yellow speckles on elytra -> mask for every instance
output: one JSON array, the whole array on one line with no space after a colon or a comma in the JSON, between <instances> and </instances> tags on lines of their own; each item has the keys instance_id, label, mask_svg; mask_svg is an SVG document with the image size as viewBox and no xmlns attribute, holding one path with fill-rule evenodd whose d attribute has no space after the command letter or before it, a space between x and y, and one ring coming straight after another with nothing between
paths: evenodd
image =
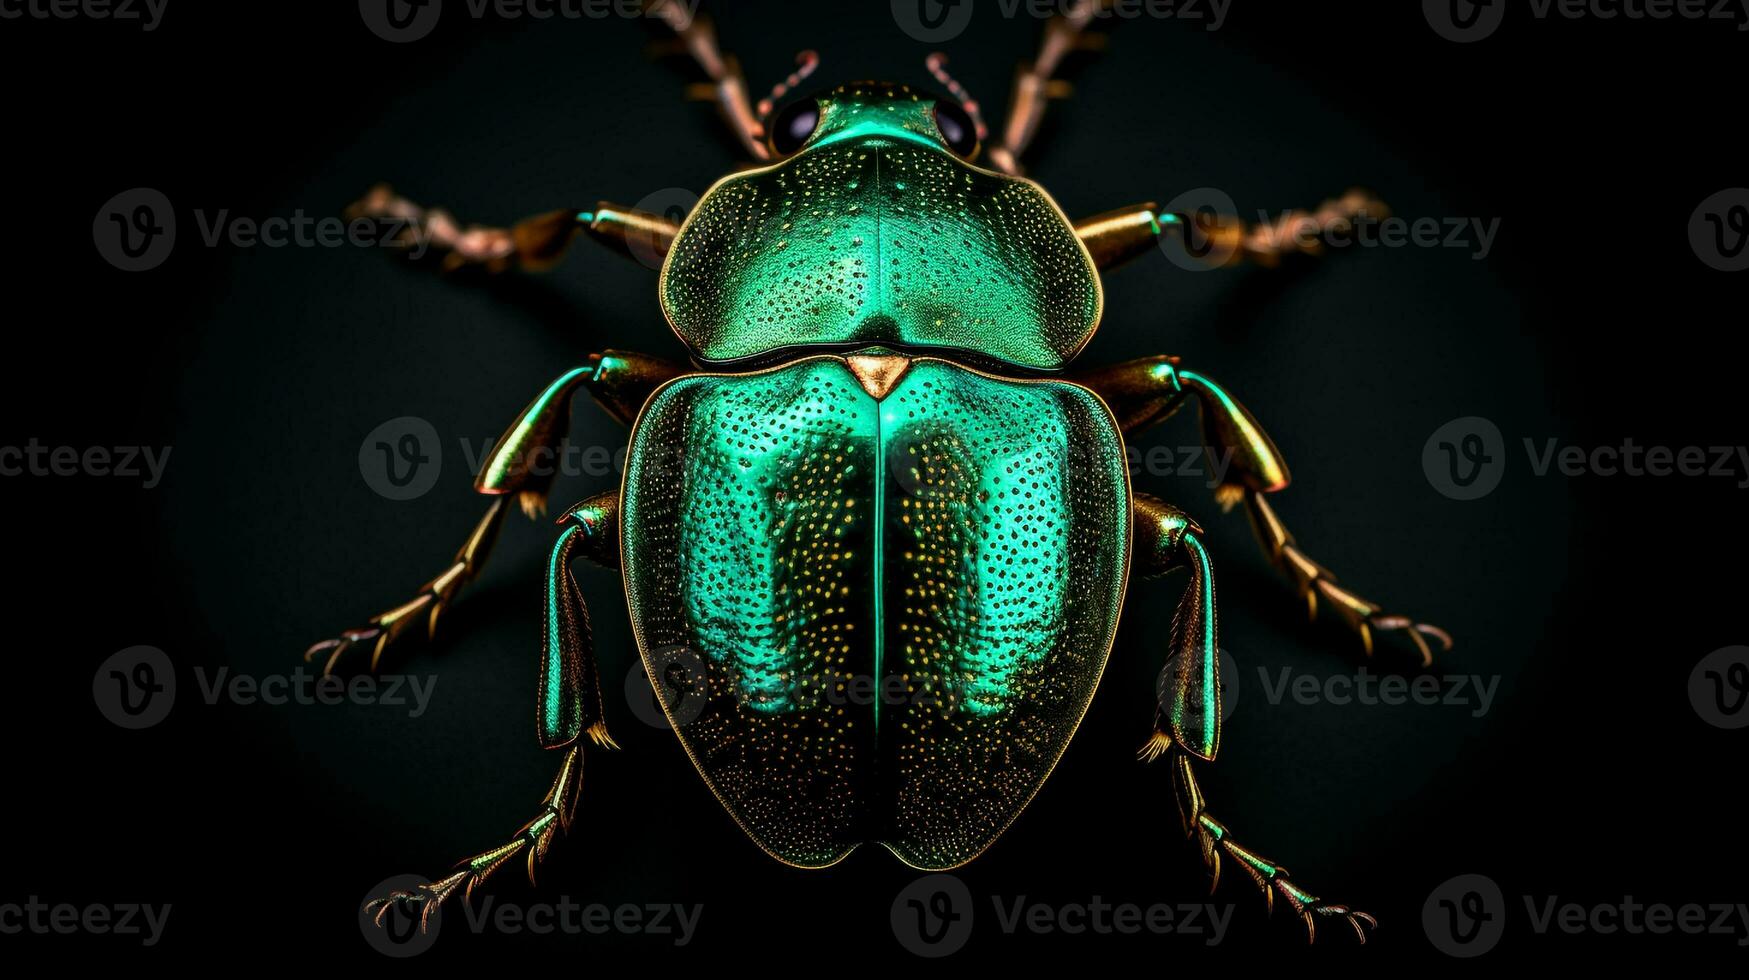
<instances>
[{"instance_id":1,"label":"yellow speckles on elytra","mask_svg":"<svg viewBox=\"0 0 1749 980\"><path fill-rule=\"evenodd\" d=\"M634 437L624 500L626 571L640 646L654 674L665 650L691 650L704 669L707 690L679 731L687 750L736 819L769 851L797 864L828 864L862 841L880 840L920 867L949 867L978 853L1019 813L1054 764L1083 712L1105 657L1121 591L1128 511L1118 438L1107 413L1083 388L990 379L939 361L918 361L877 409L840 360L816 357L763 373L687 379L670 386L645 412Z\"/></svg>"}]
</instances>

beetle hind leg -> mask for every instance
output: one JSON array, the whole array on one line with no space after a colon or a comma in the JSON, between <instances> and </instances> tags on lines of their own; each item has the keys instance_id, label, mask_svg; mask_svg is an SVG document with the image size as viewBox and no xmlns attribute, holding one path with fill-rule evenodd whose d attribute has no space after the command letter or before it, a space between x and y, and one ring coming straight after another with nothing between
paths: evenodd
<instances>
[{"instance_id":1,"label":"beetle hind leg","mask_svg":"<svg viewBox=\"0 0 1749 980\"><path fill-rule=\"evenodd\" d=\"M1175 791L1186 836L1194 838L1211 877L1211 893L1219 886L1223 855L1240 868L1262 891L1268 908L1273 911L1278 894L1305 924L1309 941L1315 941L1319 920L1336 920L1344 922L1352 929L1361 944L1367 942L1367 929L1377 927L1377 920L1367 913L1323 900L1292 881L1286 869L1240 844L1232 838L1227 827L1208 812L1205 799L1195 777L1191 755L1165 746L1159 754L1169 754L1174 768Z\"/></svg>"},{"instance_id":2,"label":"beetle hind leg","mask_svg":"<svg viewBox=\"0 0 1749 980\"><path fill-rule=\"evenodd\" d=\"M618 567L619 494L615 491L599 494L569 509L559 522L565 528L554 547L548 568L538 711L541 746L563 752L560 769L537 814L503 844L463 860L451 875L368 901L364 908L380 927L388 910L398 902L418 908L422 931L434 909L457 894L470 901L473 890L511 860L523 856L531 885L535 883L535 870L558 835L569 831L580 794L585 739L601 748L617 748L606 728L586 602L568 565L578 556L606 567Z\"/></svg>"},{"instance_id":3,"label":"beetle hind leg","mask_svg":"<svg viewBox=\"0 0 1749 980\"><path fill-rule=\"evenodd\" d=\"M1167 756L1174 767L1175 793L1187 837L1194 837L1211 875L1211 891L1218 886L1223 854L1242 869L1259 886L1272 910L1277 893L1301 916L1312 940L1319 918L1337 918L1347 922L1362 943L1366 941L1365 927L1377 927L1371 915L1319 899L1290 880L1285 869L1233 841L1224 825L1210 814L1192 768L1193 758L1212 762L1218 750L1222 724L1219 643L1212 566L1200 539L1201 530L1183 511L1152 497L1139 493L1133 497L1132 568L1146 578L1185 568L1190 576L1172 623L1167 669L1162 673L1154 732L1137 755L1148 763Z\"/></svg>"},{"instance_id":4,"label":"beetle hind leg","mask_svg":"<svg viewBox=\"0 0 1749 980\"><path fill-rule=\"evenodd\" d=\"M451 875L405 890L397 890L366 903L364 909L380 927L390 908L399 903L418 910L421 930L425 930L430 914L443 903L458 894L470 902L474 888L519 855L524 856L529 882L534 884L536 866L544 858L557 834L569 831L580 793L583 761L582 746L573 744L565 753L559 772L542 803L539 814L521 827L509 842L466 859L458 864Z\"/></svg>"}]
</instances>

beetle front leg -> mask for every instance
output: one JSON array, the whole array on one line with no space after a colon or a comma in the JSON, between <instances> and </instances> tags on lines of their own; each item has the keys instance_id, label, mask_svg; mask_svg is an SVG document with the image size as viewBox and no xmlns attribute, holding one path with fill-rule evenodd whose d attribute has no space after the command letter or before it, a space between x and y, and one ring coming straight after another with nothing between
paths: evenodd
<instances>
[{"instance_id":1,"label":"beetle front leg","mask_svg":"<svg viewBox=\"0 0 1749 980\"><path fill-rule=\"evenodd\" d=\"M540 813L518 830L510 841L462 861L451 875L369 901L365 908L380 926L390 906L400 902L419 907L422 931L433 909L458 893L470 901L473 889L514 857L524 854L529 883L534 884L536 865L545 857L558 834L569 831L579 795L584 757L583 736L600 748L617 748L608 732L603 715L598 671L586 602L569 566L579 556L611 570L619 567L619 493L610 490L569 509L558 522L564 529L551 552L546 579L546 598L537 715L541 747L563 751L560 770L542 804Z\"/></svg>"},{"instance_id":2,"label":"beetle front leg","mask_svg":"<svg viewBox=\"0 0 1749 980\"><path fill-rule=\"evenodd\" d=\"M629 425L654 389L687 369L646 355L613 350L591 356L587 364L561 376L530 403L495 445L476 481L476 491L494 498L487 512L447 569L420 588L415 598L371 618L366 624L315 644L305 652L306 663L322 657L324 675L335 671L349 652L363 647L372 650L367 669L377 671L387 648L408 633L414 623L425 621L427 638L434 637L439 614L482 569L507 513L507 501L512 498L531 519L545 511L546 499L557 470L556 458L567 432L575 393L586 389L611 416Z\"/></svg>"},{"instance_id":3,"label":"beetle front leg","mask_svg":"<svg viewBox=\"0 0 1749 980\"><path fill-rule=\"evenodd\" d=\"M1034 58L1018 65L1009 98L1005 120L992 141L988 153L991 164L1001 172L1019 175L1023 170L1020 160L1039 132L1049 102L1069 97L1072 90L1070 84L1058 77L1065 59L1076 51L1101 49L1104 45L1104 37L1087 30L1110 4L1112 0L1077 0L1062 9L1045 23L1039 48Z\"/></svg>"},{"instance_id":4,"label":"beetle front leg","mask_svg":"<svg viewBox=\"0 0 1749 980\"><path fill-rule=\"evenodd\" d=\"M592 209L560 209L527 218L507 228L461 224L445 209L427 209L395 193L388 184L379 184L345 210L346 220L370 219L385 227L413 259L423 258L427 251L441 256L444 271L475 268L494 275L515 268L527 271L544 271L557 265L579 233L586 233L602 244L653 267L659 266L680 226L668 217L601 201Z\"/></svg>"},{"instance_id":5,"label":"beetle front leg","mask_svg":"<svg viewBox=\"0 0 1749 980\"><path fill-rule=\"evenodd\" d=\"M1330 236L1351 229L1356 222L1389 218L1389 207L1365 190L1352 189L1310 211L1293 210L1272 221L1252 222L1230 215L1160 213L1152 201L1113 210L1076 221L1075 230L1103 272L1140 256L1160 244L1170 242L1198 260L1214 267L1248 263L1268 268L1278 267L1285 255L1321 255Z\"/></svg>"},{"instance_id":6,"label":"beetle front leg","mask_svg":"<svg viewBox=\"0 0 1749 980\"><path fill-rule=\"evenodd\" d=\"M1321 601L1334 609L1347 627L1359 636L1367 657L1373 655L1374 630L1399 633L1415 646L1424 667L1433 663L1432 640L1448 651L1453 644L1450 635L1438 627L1384 612L1382 607L1338 585L1335 576L1304 553L1264 497L1287 487L1292 477L1278 450L1249 411L1215 382L1196 373L1178 369L1176 358L1158 356L1071 374L1071 378L1093 389L1108 403L1126 436L1169 418L1190 398L1198 403L1209 457L1229 459L1226 475L1214 495L1225 511L1243 501L1252 522L1254 531L1271 562L1290 578L1307 603L1309 615L1315 618Z\"/></svg>"}]
</instances>

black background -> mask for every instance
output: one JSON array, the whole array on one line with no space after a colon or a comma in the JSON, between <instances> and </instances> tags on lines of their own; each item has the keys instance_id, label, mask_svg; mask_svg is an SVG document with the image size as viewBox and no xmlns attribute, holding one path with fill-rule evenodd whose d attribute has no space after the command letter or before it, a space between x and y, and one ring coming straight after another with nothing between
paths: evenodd
<instances>
[{"instance_id":1,"label":"black background","mask_svg":"<svg viewBox=\"0 0 1749 980\"><path fill-rule=\"evenodd\" d=\"M479 222L707 185L738 162L708 106L682 101L686 65L648 60L649 25L622 20L476 21L452 11L428 39L392 46L367 31L354 4L201 5L173 0L157 31L85 20L0 21L8 132L5 261L11 302L0 445L173 446L162 486L118 478L8 477L7 841L0 901L172 903L158 959L380 964L356 927L358 901L388 874L427 872L502 840L533 812L554 765L531 738L541 571L551 529L513 522L486 577L405 668L438 680L431 709L202 704L195 672L287 673L306 644L401 600L445 563L480 511L458 443L490 440L544 382L603 346L682 355L655 306L655 274L585 243L554 273L482 284L405 267L368 248L207 248L195 214L330 216L378 179ZM1736 129L1744 36L1727 23L1513 18L1483 43L1454 45L1431 31L1418 6L1237 3L1219 32L1184 19L1114 23L1108 52L1077 65L1075 98L1056 105L1028 166L1071 215L1216 186L1248 213L1310 205L1356 182L1375 188L1405 217L1501 219L1494 249L1369 248L1286 269L1187 273L1155 254L1107 278L1108 311L1089 363L1169 351L1227 384L1268 425L1296 473L1278 508L1308 550L1364 595L1451 629L1460 642L1442 669L1498 681L1493 707L1264 704L1254 668L1331 677L1354 669L1354 642L1334 627L1309 627L1234 515L1222 519L1196 478L1139 478L1211 526L1227 647L1242 666L1241 698L1207 788L1217 814L1316 891L1376 913L1384 924L1363 953L1332 927L1313 952L1346 960L1438 957L1422 930L1422 902L1454 874L1488 874L1508 896L1506 943L1491 957L1736 951L1734 937L1532 936L1522 896L1586 903L1739 901L1741 734L1705 725L1687 702L1687 675L1707 652L1741 641L1742 492L1733 479L1534 476L1522 444L1737 446L1742 279L1707 269L1688 246L1688 217L1708 194L1744 183ZM698 779L670 734L637 721L619 685L636 660L613 573L579 570L593 606L617 754L592 754L578 824L531 893L513 867L491 889L501 902L703 903L700 933L685 950L648 936L472 936L453 926L417 964L517 956L515 968L718 962L801 971L912 962L887 923L893 896L916 875L874 847L823 873L780 867L747 842ZM1299 929L1232 871L1215 901L1237 905L1228 941L1211 951L1190 937L1001 936L988 900L1200 902L1205 879L1179 832L1165 771L1137 765L1176 582L1137 586L1101 694L1051 782L999 844L959 874L980 902L977 932L954 963L1081 962L1101 954L1219 962L1307 956ZM926 46L899 31L886 3L706 3L760 91L806 46L822 53L821 81L878 76L923 83ZM178 664L179 702L169 721L141 733L113 728L91 703L91 674L110 653L139 643L164 648ZM386 501L361 479L357 448L372 427L404 414L430 420L445 441L445 477L416 502ZM1477 414L1500 426L1510 461L1499 490L1475 503L1447 500L1422 475L1423 443L1447 420ZM157 187L177 208L177 250L151 272L118 272L93 248L92 217L116 192ZM983 2L969 31L944 45L960 78L998 117L1014 61L1031 55L1039 24ZM20 935L0 945L54 957L143 955L131 938ZM612 447L624 432L584 408L573 440ZM1194 446L1188 417L1146 436L1143 445ZM555 508L613 484L587 476L560 483Z\"/></svg>"}]
</instances>

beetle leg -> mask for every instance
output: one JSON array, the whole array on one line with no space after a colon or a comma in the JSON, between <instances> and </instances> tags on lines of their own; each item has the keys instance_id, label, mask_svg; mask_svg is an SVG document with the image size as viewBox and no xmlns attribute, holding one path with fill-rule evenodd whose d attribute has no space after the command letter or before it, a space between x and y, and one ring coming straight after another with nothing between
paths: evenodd
<instances>
[{"instance_id":1,"label":"beetle leg","mask_svg":"<svg viewBox=\"0 0 1749 980\"><path fill-rule=\"evenodd\" d=\"M1363 944L1367 939L1361 924L1377 926L1370 915L1325 902L1291 882L1285 869L1232 841L1225 826L1209 814L1192 768L1192 758L1212 761L1218 750L1221 720L1218 634L1213 577L1206 552L1200 541L1201 529L1184 512L1148 495L1134 495L1132 568L1146 578L1185 566L1192 575L1173 621L1168 667L1163 673L1154 731L1137 756L1147 762L1168 755L1173 762L1176 794L1187 838L1194 836L1211 875L1211 891L1218 886L1223 852L1254 879L1272 907L1278 891L1304 920L1310 938L1315 939L1316 917L1340 917L1349 923Z\"/></svg>"},{"instance_id":2,"label":"beetle leg","mask_svg":"<svg viewBox=\"0 0 1749 980\"><path fill-rule=\"evenodd\" d=\"M661 20L674 32L676 47L696 64L707 80L689 90L689 94L698 99L715 103L723 120L744 150L757 162L765 162L772 156L764 141L764 129L751 97L749 88L737 59L721 52L711 18L692 12L697 6L666 0L644 0L643 6L648 14Z\"/></svg>"},{"instance_id":3,"label":"beetle leg","mask_svg":"<svg viewBox=\"0 0 1749 980\"><path fill-rule=\"evenodd\" d=\"M502 526L507 510L505 497L494 500L447 570L422 586L414 599L374 616L363 626L344 631L338 636L315 643L303 655L307 663L321 657L323 675L334 673L348 652L366 645L371 651L368 669L374 673L378 668L385 650L423 616L427 623L427 636L434 634L438 617L444 607L467 583L471 582L485 562Z\"/></svg>"},{"instance_id":4,"label":"beetle leg","mask_svg":"<svg viewBox=\"0 0 1749 980\"><path fill-rule=\"evenodd\" d=\"M532 518L544 511L547 496L556 473L555 458L568 431L572 402L578 390L586 389L610 416L630 425L654 389L687 369L659 358L633 352L610 350L590 356L585 364L557 378L533 400L499 438L475 481L476 491L490 495L515 494L523 511Z\"/></svg>"},{"instance_id":5,"label":"beetle leg","mask_svg":"<svg viewBox=\"0 0 1749 980\"><path fill-rule=\"evenodd\" d=\"M424 258L427 251L440 256L444 271L474 268L493 275L515 268L539 272L555 267L580 232L654 269L659 267L679 229L679 223L669 217L601 201L592 210L562 209L526 218L508 228L460 224L447 210L423 207L395 193L388 184L379 184L343 212L346 220L373 220L388 230L413 259Z\"/></svg>"},{"instance_id":6,"label":"beetle leg","mask_svg":"<svg viewBox=\"0 0 1749 980\"><path fill-rule=\"evenodd\" d=\"M1268 268L1278 267L1286 254L1321 255L1330 235L1348 231L1358 221L1376 221L1389 217L1389 207L1366 190L1351 189L1309 211L1295 210L1265 222L1249 222L1232 215L1160 213L1153 201L1117 209L1075 221L1075 230L1103 272L1140 256L1167 240L1199 261L1218 267L1249 263Z\"/></svg>"},{"instance_id":7,"label":"beetle leg","mask_svg":"<svg viewBox=\"0 0 1749 980\"><path fill-rule=\"evenodd\" d=\"M1200 538L1202 529L1182 511L1146 494L1137 494L1132 497L1133 519L1132 569L1144 578L1159 575L1181 567L1189 569L1190 578L1174 618L1169 639L1170 659L1163 674L1154 735L1139 753L1150 760L1175 742L1203 759L1213 759L1218 749L1221 722L1218 633L1213 575L1209 559Z\"/></svg>"},{"instance_id":8,"label":"beetle leg","mask_svg":"<svg viewBox=\"0 0 1749 980\"><path fill-rule=\"evenodd\" d=\"M1439 627L1385 612L1382 607L1338 585L1335 576L1304 553L1264 497L1288 486L1292 477L1278 450L1249 411L1215 382L1196 373L1179 369L1177 358L1157 356L1071 374L1070 378L1094 390L1107 402L1126 437L1172 416L1187 400L1194 399L1199 407L1209 459L1227 459L1226 475L1214 495L1225 511L1243 501L1260 543L1270 561L1290 579L1307 604L1309 614L1315 619L1321 601L1335 610L1345 625L1359 637L1367 657L1373 655L1375 630L1399 634L1415 647L1423 667L1432 665L1435 643L1443 650L1451 649L1452 637Z\"/></svg>"},{"instance_id":9,"label":"beetle leg","mask_svg":"<svg viewBox=\"0 0 1749 980\"><path fill-rule=\"evenodd\" d=\"M527 873L532 884L536 865L544 858L557 834L569 830L580 793L584 758L582 746L573 744L564 751L559 772L542 803L540 813L518 830L511 841L466 859L458 864L455 872L446 877L421 884L410 890L398 890L367 902L364 909L380 927L388 910L398 902L419 910L421 932L425 931L431 913L444 902L459 893L468 902L475 887L516 856L525 853Z\"/></svg>"},{"instance_id":10,"label":"beetle leg","mask_svg":"<svg viewBox=\"0 0 1749 980\"><path fill-rule=\"evenodd\" d=\"M537 815L516 832L511 841L464 860L450 876L369 901L364 908L380 926L389 908L399 901L419 908L422 931L432 910L459 892L469 902L475 888L511 859L524 854L530 884L535 882L535 867L544 858L558 833L569 831L580 791L584 751L581 735L602 748L617 748L605 724L587 605L568 564L575 557L584 557L606 568L618 568L619 493L610 490L570 508L558 522L565 528L554 547L548 568L538 718L539 736L543 748L564 750L560 770Z\"/></svg>"},{"instance_id":11,"label":"beetle leg","mask_svg":"<svg viewBox=\"0 0 1749 980\"><path fill-rule=\"evenodd\" d=\"M1195 777L1191 755L1184 751L1171 751L1176 796L1187 837L1194 837L1211 876L1211 892L1218 887L1223 854L1235 862L1262 891L1269 908L1273 911L1276 894L1280 895L1303 921L1310 941L1315 941L1318 919L1339 918L1351 927L1362 944L1367 941L1366 927L1377 928L1377 922L1371 915L1320 899L1292 881L1286 869L1233 840L1226 826L1207 811L1205 799Z\"/></svg>"},{"instance_id":12,"label":"beetle leg","mask_svg":"<svg viewBox=\"0 0 1749 980\"><path fill-rule=\"evenodd\" d=\"M605 568L619 568L619 492L611 491L596 495L568 510L558 523L565 528L553 549L548 568L539 707L539 728L542 747L557 748L573 744L584 733L600 746L615 747L603 720L598 674L587 605L568 564L578 554Z\"/></svg>"},{"instance_id":13,"label":"beetle leg","mask_svg":"<svg viewBox=\"0 0 1749 980\"><path fill-rule=\"evenodd\" d=\"M476 481L476 490L494 498L487 512L446 570L421 587L414 599L375 616L364 625L312 645L305 653L306 663L321 658L323 674L333 673L350 651L368 646L371 651L368 670L376 671L387 648L405 635L414 623L425 619L427 639L434 635L439 615L464 587L478 576L503 524L511 497L531 519L543 512L556 471L556 455L567 432L573 395L585 388L610 415L629 425L656 387L686 370L661 359L635 353L612 350L591 356L587 363L552 382L519 416L495 445Z\"/></svg>"},{"instance_id":14,"label":"beetle leg","mask_svg":"<svg viewBox=\"0 0 1749 980\"><path fill-rule=\"evenodd\" d=\"M1087 33L1086 29L1103 9L1111 5L1111 0L1076 0L1046 22L1040 47L1034 59L1018 66L1009 101L1006 118L987 154L995 168L1010 174L1021 174L1020 159L1038 133L1049 101L1068 97L1072 90L1068 83L1056 77L1064 59L1077 50L1100 49L1104 43L1103 35Z\"/></svg>"},{"instance_id":15,"label":"beetle leg","mask_svg":"<svg viewBox=\"0 0 1749 980\"><path fill-rule=\"evenodd\" d=\"M1242 496L1259 542L1276 566L1288 575L1307 602L1309 617L1316 619L1320 598L1335 610L1347 627L1358 635L1368 658L1373 655L1375 630L1401 634L1416 646L1423 668L1433 665L1434 649L1429 640L1437 644L1442 652L1452 649L1453 639L1444 629L1399 615L1386 614L1380 606L1349 591L1338 584L1331 573L1303 553L1272 508L1260 493L1246 488Z\"/></svg>"}]
</instances>

